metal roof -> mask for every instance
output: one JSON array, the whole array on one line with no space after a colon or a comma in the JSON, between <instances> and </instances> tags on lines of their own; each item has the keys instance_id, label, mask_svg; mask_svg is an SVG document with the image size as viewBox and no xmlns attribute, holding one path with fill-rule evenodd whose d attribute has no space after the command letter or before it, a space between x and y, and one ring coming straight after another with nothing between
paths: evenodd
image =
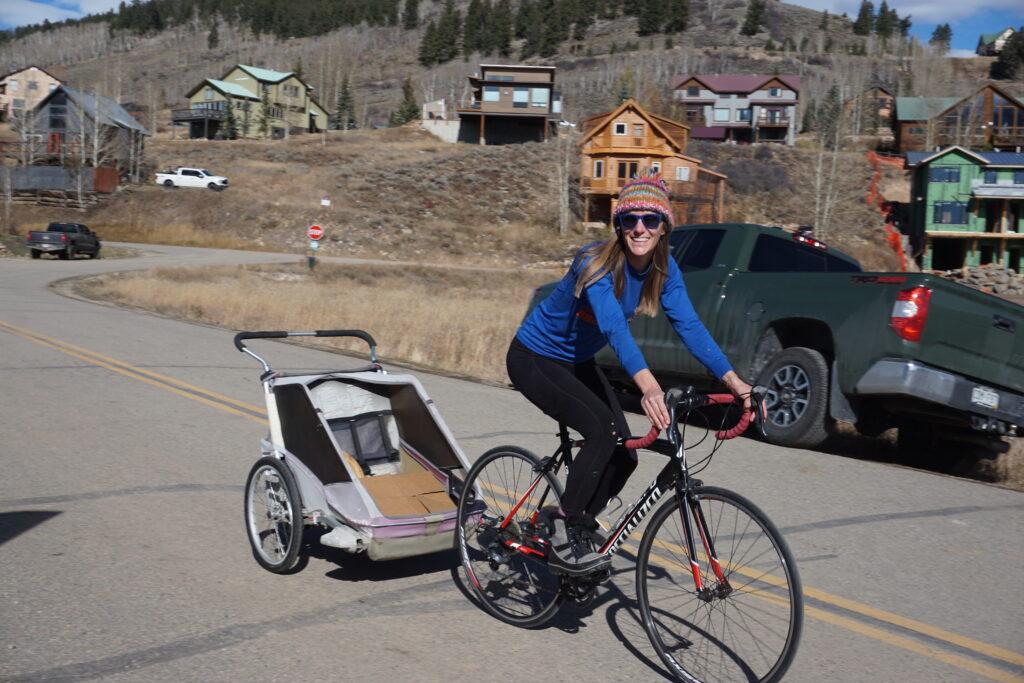
<instances>
[{"instance_id":1,"label":"metal roof","mask_svg":"<svg viewBox=\"0 0 1024 683\"><path fill-rule=\"evenodd\" d=\"M259 81L274 82L278 82L294 75L294 72L282 72L256 67L240 64L236 65L249 73Z\"/></svg>"},{"instance_id":2,"label":"metal roof","mask_svg":"<svg viewBox=\"0 0 1024 683\"><path fill-rule=\"evenodd\" d=\"M895 101L896 105L896 121L921 121L928 120L949 108L965 98L949 97L896 97Z\"/></svg>"},{"instance_id":3,"label":"metal roof","mask_svg":"<svg viewBox=\"0 0 1024 683\"><path fill-rule=\"evenodd\" d=\"M85 115L91 119L98 120L101 124L136 130L146 135L151 134L114 100L92 93L86 93L62 84L53 93L63 90L72 101L81 107Z\"/></svg>"},{"instance_id":4,"label":"metal roof","mask_svg":"<svg viewBox=\"0 0 1024 683\"><path fill-rule=\"evenodd\" d=\"M906 152L905 159L907 168L913 168L924 162L929 162L934 159L942 156L949 152L956 150L964 154L975 157L981 161L983 166L1020 167L1024 168L1024 153L1012 152L994 152L970 150L955 146L935 152Z\"/></svg>"},{"instance_id":5,"label":"metal roof","mask_svg":"<svg viewBox=\"0 0 1024 683\"><path fill-rule=\"evenodd\" d=\"M1016 152L981 152L981 156L985 157L990 165L1007 166L1020 166L1024 167L1024 153Z\"/></svg>"},{"instance_id":6,"label":"metal roof","mask_svg":"<svg viewBox=\"0 0 1024 683\"><path fill-rule=\"evenodd\" d=\"M236 83L209 78L205 81L224 93L237 97L244 97L254 99L259 99L256 94L244 87Z\"/></svg>"}]
</instances>

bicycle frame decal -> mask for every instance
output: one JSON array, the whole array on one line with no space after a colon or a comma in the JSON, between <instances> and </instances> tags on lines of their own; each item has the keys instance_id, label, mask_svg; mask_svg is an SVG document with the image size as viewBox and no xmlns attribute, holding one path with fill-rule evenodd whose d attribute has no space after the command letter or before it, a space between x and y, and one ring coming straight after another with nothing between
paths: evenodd
<instances>
[{"instance_id":1,"label":"bicycle frame decal","mask_svg":"<svg viewBox=\"0 0 1024 683\"><path fill-rule=\"evenodd\" d=\"M641 523L648 513L662 496L664 492L659 487L656 480L647 489L628 512L623 516L617 531L605 544L600 550L600 554L614 553L636 527ZM622 520L626 520L623 525Z\"/></svg>"}]
</instances>

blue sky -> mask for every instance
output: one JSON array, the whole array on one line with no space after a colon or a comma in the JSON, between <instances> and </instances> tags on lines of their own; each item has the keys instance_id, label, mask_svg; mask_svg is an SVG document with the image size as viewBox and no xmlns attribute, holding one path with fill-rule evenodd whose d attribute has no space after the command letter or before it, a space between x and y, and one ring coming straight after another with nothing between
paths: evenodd
<instances>
[{"instance_id":1,"label":"blue sky","mask_svg":"<svg viewBox=\"0 0 1024 683\"><path fill-rule=\"evenodd\" d=\"M1024 2L1020 0L961 0L957 2L926 0L894 0L889 4L903 16L910 15L913 23L911 33L923 42L927 42L937 23L949 23L953 30L953 54L972 54L979 34L998 30L1008 26L1018 28L1024 24ZM119 0L0 0L0 29L40 22L44 19L60 20L108 10L116 6ZM784 0L790 3L838 14L845 12L851 17L855 17L861 0Z\"/></svg>"}]
</instances>

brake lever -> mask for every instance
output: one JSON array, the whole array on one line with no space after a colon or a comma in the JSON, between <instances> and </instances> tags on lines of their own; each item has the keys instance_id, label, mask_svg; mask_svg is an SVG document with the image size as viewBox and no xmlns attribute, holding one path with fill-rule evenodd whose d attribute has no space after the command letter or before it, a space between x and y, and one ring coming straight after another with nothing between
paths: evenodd
<instances>
[{"instance_id":1,"label":"brake lever","mask_svg":"<svg viewBox=\"0 0 1024 683\"><path fill-rule=\"evenodd\" d=\"M753 405L753 411L754 415L753 420L759 432L763 438L767 439L765 420L766 416L763 412L764 408L764 400L767 394L767 389L762 386L756 386L751 388L751 397Z\"/></svg>"}]
</instances>

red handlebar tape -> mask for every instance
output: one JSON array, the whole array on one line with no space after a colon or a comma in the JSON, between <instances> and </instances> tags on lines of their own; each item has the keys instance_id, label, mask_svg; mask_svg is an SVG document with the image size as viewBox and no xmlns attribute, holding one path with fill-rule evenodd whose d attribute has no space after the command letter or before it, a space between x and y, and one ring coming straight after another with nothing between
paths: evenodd
<instances>
[{"instance_id":1,"label":"red handlebar tape","mask_svg":"<svg viewBox=\"0 0 1024 683\"><path fill-rule=\"evenodd\" d=\"M721 440L733 439L743 433L752 422L753 411L744 411L738 423L730 429L716 431L716 437ZM661 431L653 425L646 436L626 440L624 444L627 449L642 449L652 445ZM735 397L731 394L709 394L705 405L729 405L735 401Z\"/></svg>"}]
</instances>

